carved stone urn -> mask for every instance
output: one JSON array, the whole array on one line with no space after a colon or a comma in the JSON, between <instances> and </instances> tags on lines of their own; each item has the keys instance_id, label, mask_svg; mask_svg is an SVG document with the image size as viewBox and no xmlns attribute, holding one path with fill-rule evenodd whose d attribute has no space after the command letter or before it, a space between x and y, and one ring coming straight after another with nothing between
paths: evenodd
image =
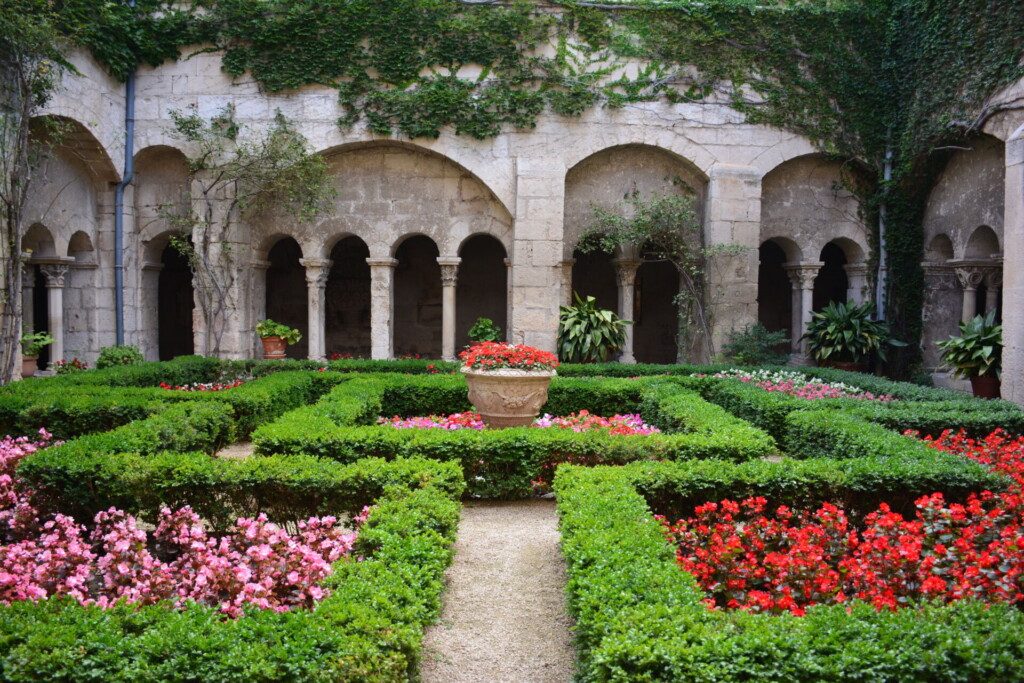
<instances>
[{"instance_id":1,"label":"carved stone urn","mask_svg":"<svg viewBox=\"0 0 1024 683\"><path fill-rule=\"evenodd\" d=\"M489 429L522 426L529 426L539 414L541 408L547 400L549 386L552 379L557 374L555 370L525 370L508 368L488 370L463 367L462 371L467 379L469 399Z\"/></svg>"}]
</instances>

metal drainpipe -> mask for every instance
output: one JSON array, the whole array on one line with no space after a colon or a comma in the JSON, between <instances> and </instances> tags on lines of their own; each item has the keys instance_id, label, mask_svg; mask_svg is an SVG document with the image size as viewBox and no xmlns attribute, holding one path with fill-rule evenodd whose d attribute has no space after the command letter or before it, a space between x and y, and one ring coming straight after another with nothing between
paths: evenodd
<instances>
[{"instance_id":1,"label":"metal drainpipe","mask_svg":"<svg viewBox=\"0 0 1024 683\"><path fill-rule=\"evenodd\" d=\"M124 191L133 180L134 170L135 89L135 68L133 67L126 80L125 96L126 100L125 111L125 149L124 168L122 180L117 184L115 191L115 226L114 245L116 344L123 345L125 341L124 302ZM134 8L137 0L128 0L128 6Z\"/></svg>"},{"instance_id":2,"label":"metal drainpipe","mask_svg":"<svg viewBox=\"0 0 1024 683\"><path fill-rule=\"evenodd\" d=\"M887 266L885 233L887 214L887 202L883 199L879 207L879 248L878 269L876 283L876 319L884 320L886 315L885 302ZM887 193L889 189L888 185L892 178L892 158L893 154L891 145L887 144L884 163L883 178Z\"/></svg>"}]
</instances>

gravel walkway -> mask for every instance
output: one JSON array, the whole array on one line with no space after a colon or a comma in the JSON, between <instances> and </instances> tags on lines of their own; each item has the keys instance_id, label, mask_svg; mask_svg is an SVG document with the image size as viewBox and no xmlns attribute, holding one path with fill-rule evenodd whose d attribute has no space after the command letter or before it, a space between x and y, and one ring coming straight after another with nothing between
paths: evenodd
<instances>
[{"instance_id":1,"label":"gravel walkway","mask_svg":"<svg viewBox=\"0 0 1024 683\"><path fill-rule=\"evenodd\" d=\"M453 564L448 570L441 620L426 633L421 673L424 683L559 682L572 680L575 658L570 630L572 623L566 612L564 599L565 579L564 565L558 544L557 517L553 500L533 500L510 502L467 503L463 506Z\"/></svg>"},{"instance_id":2,"label":"gravel walkway","mask_svg":"<svg viewBox=\"0 0 1024 683\"><path fill-rule=\"evenodd\" d=\"M247 441L240 441L225 447L216 453L216 457L232 459L243 459L252 456L254 452L254 443Z\"/></svg>"}]
</instances>

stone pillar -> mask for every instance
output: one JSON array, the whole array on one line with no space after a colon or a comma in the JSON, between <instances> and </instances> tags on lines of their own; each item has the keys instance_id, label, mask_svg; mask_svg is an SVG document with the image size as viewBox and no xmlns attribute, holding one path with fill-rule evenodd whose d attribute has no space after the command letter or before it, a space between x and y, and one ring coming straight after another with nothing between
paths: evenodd
<instances>
[{"instance_id":1,"label":"stone pillar","mask_svg":"<svg viewBox=\"0 0 1024 683\"><path fill-rule=\"evenodd\" d=\"M617 274L618 292L618 302L619 316L623 319L629 321L626 330L625 343L619 360L623 363L635 363L634 348L634 321L635 282L637 270L641 264L639 260L624 258L614 259Z\"/></svg>"},{"instance_id":2,"label":"stone pillar","mask_svg":"<svg viewBox=\"0 0 1024 683\"><path fill-rule=\"evenodd\" d=\"M252 358L260 358L262 353L262 344L255 332L255 325L266 318L266 302L267 272L271 264L271 261L256 259L250 263L250 296L251 316L250 335L252 342Z\"/></svg>"},{"instance_id":3,"label":"stone pillar","mask_svg":"<svg viewBox=\"0 0 1024 683\"><path fill-rule=\"evenodd\" d=\"M33 264L23 262L21 275L22 279L22 335L34 330L34 295L35 273Z\"/></svg>"},{"instance_id":4,"label":"stone pillar","mask_svg":"<svg viewBox=\"0 0 1024 683\"><path fill-rule=\"evenodd\" d=\"M825 263L816 261L784 264L794 289L794 304L799 302L799 306L794 305L793 321L793 345L794 353L790 360L791 365L805 365L810 363L807 339L801 339L811 319L813 311L813 294L814 282L820 269ZM797 300L796 292L800 292Z\"/></svg>"},{"instance_id":5,"label":"stone pillar","mask_svg":"<svg viewBox=\"0 0 1024 683\"><path fill-rule=\"evenodd\" d=\"M956 311L956 300L960 294L954 267L947 261L924 261L922 265L924 276L924 302L922 314L922 351L925 368L935 372L942 372L941 352L935 343L957 333L957 324L960 320L960 311Z\"/></svg>"},{"instance_id":6,"label":"stone pillar","mask_svg":"<svg viewBox=\"0 0 1024 683\"><path fill-rule=\"evenodd\" d=\"M847 275L848 283L847 296L847 300L857 304L861 304L867 300L868 288L868 267L866 263L860 262L843 265Z\"/></svg>"},{"instance_id":7,"label":"stone pillar","mask_svg":"<svg viewBox=\"0 0 1024 683\"><path fill-rule=\"evenodd\" d=\"M383 360L392 359L394 355L393 346L394 307L393 303L394 291L394 270L398 264L397 258L371 258L366 259L371 271L371 358Z\"/></svg>"},{"instance_id":8,"label":"stone pillar","mask_svg":"<svg viewBox=\"0 0 1024 683\"><path fill-rule=\"evenodd\" d=\"M505 257L504 262L506 269L506 312L505 333L507 342L512 342L511 325L513 318L513 269L511 259Z\"/></svg>"},{"instance_id":9,"label":"stone pillar","mask_svg":"<svg viewBox=\"0 0 1024 683\"><path fill-rule=\"evenodd\" d=\"M985 309L985 314L998 309L999 297L999 291L1002 285L1003 279L1003 274L1001 266L997 266L987 270L984 276L984 283L986 288Z\"/></svg>"},{"instance_id":10,"label":"stone pillar","mask_svg":"<svg viewBox=\"0 0 1024 683\"><path fill-rule=\"evenodd\" d=\"M723 345L732 331L742 329L758 321L757 290L759 259L761 208L761 173L753 167L723 164L716 164L710 171L705 217L704 236L706 245L713 250L707 266L707 298L712 326L712 346L704 351L712 357ZM719 253L713 253L716 248L729 247Z\"/></svg>"},{"instance_id":11,"label":"stone pillar","mask_svg":"<svg viewBox=\"0 0 1024 683\"><path fill-rule=\"evenodd\" d=\"M1019 404L1024 404L1024 268L1010 267L1005 270L1002 290L1003 302L1003 319L1002 396ZM1004 263L1020 263L1024 256L1024 124L1010 136L1005 146L1004 207Z\"/></svg>"},{"instance_id":12,"label":"stone pillar","mask_svg":"<svg viewBox=\"0 0 1024 683\"><path fill-rule=\"evenodd\" d=\"M572 280L573 268L576 262L574 258L561 261L560 267L560 278L561 306L571 306L573 302Z\"/></svg>"},{"instance_id":13,"label":"stone pillar","mask_svg":"<svg viewBox=\"0 0 1024 683\"><path fill-rule=\"evenodd\" d=\"M298 260L305 269L307 289L308 358L312 360L322 360L326 358L325 299L325 289L328 276L333 262L327 259L302 259Z\"/></svg>"},{"instance_id":14,"label":"stone pillar","mask_svg":"<svg viewBox=\"0 0 1024 683\"><path fill-rule=\"evenodd\" d=\"M50 360L51 364L64 359L64 313L63 294L68 265L62 264L48 264L40 266L46 282L48 305L48 321L49 333L55 340L50 349Z\"/></svg>"},{"instance_id":15,"label":"stone pillar","mask_svg":"<svg viewBox=\"0 0 1024 683\"><path fill-rule=\"evenodd\" d=\"M456 291L458 272L458 267L461 262L461 257L441 256L436 259L441 269L442 291L442 359L450 361L455 360Z\"/></svg>"},{"instance_id":16,"label":"stone pillar","mask_svg":"<svg viewBox=\"0 0 1024 683\"><path fill-rule=\"evenodd\" d=\"M976 267L956 267L956 274L963 292L961 315L961 322L967 322L974 318L976 314L976 304L977 288L981 283L983 279L983 273L981 269Z\"/></svg>"}]
</instances>

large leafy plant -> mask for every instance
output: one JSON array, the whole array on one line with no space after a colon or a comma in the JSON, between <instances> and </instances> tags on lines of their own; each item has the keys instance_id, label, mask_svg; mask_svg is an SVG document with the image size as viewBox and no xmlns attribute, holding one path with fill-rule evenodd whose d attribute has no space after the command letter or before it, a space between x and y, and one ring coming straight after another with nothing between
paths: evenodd
<instances>
[{"instance_id":1,"label":"large leafy plant","mask_svg":"<svg viewBox=\"0 0 1024 683\"><path fill-rule=\"evenodd\" d=\"M561 307L558 336L559 355L563 362L587 363L592 362L605 362L622 349L625 343L626 325L630 323L621 319L612 311L598 308L595 297L589 296L583 299L576 293L574 305Z\"/></svg>"},{"instance_id":2,"label":"large leafy plant","mask_svg":"<svg viewBox=\"0 0 1024 683\"><path fill-rule=\"evenodd\" d=\"M32 332L22 336L20 341L23 355L27 357L37 357L44 347L51 345L55 342L54 338L46 332Z\"/></svg>"},{"instance_id":3,"label":"large leafy plant","mask_svg":"<svg viewBox=\"0 0 1024 683\"><path fill-rule=\"evenodd\" d=\"M501 329L489 318L483 317L479 317L468 331L468 335L471 341L476 343L485 341L496 342L501 341Z\"/></svg>"},{"instance_id":4,"label":"large leafy plant","mask_svg":"<svg viewBox=\"0 0 1024 683\"><path fill-rule=\"evenodd\" d=\"M953 369L956 377L969 378L974 376L997 375L1001 372L1002 331L1001 325L995 323L995 311L990 311L986 316L979 315L969 321L960 324L960 336L937 342L942 351L942 362Z\"/></svg>"},{"instance_id":5,"label":"large leafy plant","mask_svg":"<svg viewBox=\"0 0 1024 683\"><path fill-rule=\"evenodd\" d=\"M907 346L904 342L892 338L887 323L871 319L875 308L871 302L856 304L852 302L831 302L823 309L814 313L803 337L807 339L810 351L817 361L835 361L856 362L868 359L875 355L884 361L886 346Z\"/></svg>"},{"instance_id":6,"label":"large leafy plant","mask_svg":"<svg viewBox=\"0 0 1024 683\"><path fill-rule=\"evenodd\" d=\"M271 319L266 319L257 324L255 330L257 334L261 339L273 337L278 337L290 345L294 344L301 340L302 336L300 332L296 329L284 324L276 322Z\"/></svg>"}]
</instances>

